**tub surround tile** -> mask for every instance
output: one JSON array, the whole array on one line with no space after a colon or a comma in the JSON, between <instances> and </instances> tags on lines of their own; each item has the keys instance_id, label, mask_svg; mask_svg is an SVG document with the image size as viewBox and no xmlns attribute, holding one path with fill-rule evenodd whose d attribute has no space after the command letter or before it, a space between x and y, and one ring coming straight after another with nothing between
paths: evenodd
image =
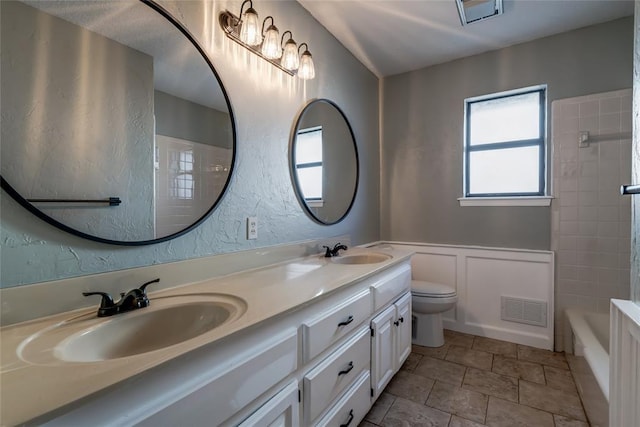
<instances>
[{"instance_id":1,"label":"tub surround tile","mask_svg":"<svg viewBox=\"0 0 640 427\"><path fill-rule=\"evenodd\" d=\"M525 381L520 381L519 387L520 403L524 405L543 410L574 419L582 421L586 421L586 417L580 400L577 393L570 393L566 391Z\"/></svg>"},{"instance_id":2,"label":"tub surround tile","mask_svg":"<svg viewBox=\"0 0 640 427\"><path fill-rule=\"evenodd\" d=\"M454 385L441 382L436 382L425 405L453 414L458 415L466 419L481 423L485 421L488 398L486 395L474 391L463 389Z\"/></svg>"},{"instance_id":3,"label":"tub surround tile","mask_svg":"<svg viewBox=\"0 0 640 427\"><path fill-rule=\"evenodd\" d=\"M496 354L494 357L492 371L498 374L526 380L537 383L545 384L545 377L543 367L541 364L514 359Z\"/></svg>"},{"instance_id":4,"label":"tub surround tile","mask_svg":"<svg viewBox=\"0 0 640 427\"><path fill-rule=\"evenodd\" d=\"M431 391L435 380L404 371L399 371L390 382L384 391L397 397L401 397L421 404L425 403Z\"/></svg>"},{"instance_id":5,"label":"tub surround tile","mask_svg":"<svg viewBox=\"0 0 640 427\"><path fill-rule=\"evenodd\" d=\"M464 377L463 388L514 402L518 402L518 379L512 377L501 375L488 371L481 370L473 368L468 368Z\"/></svg>"},{"instance_id":6,"label":"tub surround tile","mask_svg":"<svg viewBox=\"0 0 640 427\"><path fill-rule=\"evenodd\" d=\"M565 358L564 353L552 352L552 351L540 349L523 345L517 345L518 359L542 364L568 370L569 368Z\"/></svg>"},{"instance_id":7,"label":"tub surround tile","mask_svg":"<svg viewBox=\"0 0 640 427\"><path fill-rule=\"evenodd\" d=\"M515 358L517 357L517 345L514 343L499 340L483 337L475 337L472 348L476 350L479 350L492 353L498 355Z\"/></svg>"},{"instance_id":8,"label":"tub surround tile","mask_svg":"<svg viewBox=\"0 0 640 427\"><path fill-rule=\"evenodd\" d=\"M459 364L426 356L424 356L415 369L414 373L421 376L461 386L465 373L465 367Z\"/></svg>"},{"instance_id":9,"label":"tub surround tile","mask_svg":"<svg viewBox=\"0 0 640 427\"><path fill-rule=\"evenodd\" d=\"M540 427L554 427L554 420L552 414L543 411L504 400L491 396L488 404L486 425L490 427L529 427L533 426Z\"/></svg>"},{"instance_id":10,"label":"tub surround tile","mask_svg":"<svg viewBox=\"0 0 640 427\"><path fill-rule=\"evenodd\" d=\"M401 398L397 398L392 405L383 420L381 426L386 427L448 427L451 415L445 412L432 408Z\"/></svg>"}]
</instances>

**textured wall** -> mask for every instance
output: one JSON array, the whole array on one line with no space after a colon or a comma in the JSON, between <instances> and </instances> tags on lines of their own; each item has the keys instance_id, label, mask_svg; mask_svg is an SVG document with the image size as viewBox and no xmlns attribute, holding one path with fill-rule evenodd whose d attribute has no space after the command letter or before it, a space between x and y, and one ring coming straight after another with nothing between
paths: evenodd
<instances>
[{"instance_id":1,"label":"textured wall","mask_svg":"<svg viewBox=\"0 0 640 427\"><path fill-rule=\"evenodd\" d=\"M227 8L237 14L241 2L204 1L177 1L160 2L182 21L207 50L230 97L237 124L237 156L235 170L227 193L213 215L192 232L166 243L143 247L118 247L86 241L59 231L29 214L4 193L0 193L2 214L1 286L6 287L192 258L320 237L350 234L354 244L377 240L379 236L378 80L295 1L260 2L255 5L261 17L273 15L280 30L290 29L298 42L308 42L316 65L316 78L305 83L287 76L269 64L229 41L217 24L218 13ZM308 100L313 98L328 98L340 105L353 127L360 155L361 174L357 200L349 216L336 226L320 226L307 217L298 203L291 186L288 163L288 144L295 118ZM258 216L260 238L250 241L245 240L246 216Z\"/></svg>"},{"instance_id":2,"label":"textured wall","mask_svg":"<svg viewBox=\"0 0 640 427\"><path fill-rule=\"evenodd\" d=\"M381 208L381 236L386 240L508 247L549 250L550 246L550 209L546 207L460 207L457 198L462 196L463 112L465 98L544 83L548 84L548 101L592 93L628 88L632 83L633 21L631 17L581 29L387 78L383 82L383 114Z\"/></svg>"}]
</instances>

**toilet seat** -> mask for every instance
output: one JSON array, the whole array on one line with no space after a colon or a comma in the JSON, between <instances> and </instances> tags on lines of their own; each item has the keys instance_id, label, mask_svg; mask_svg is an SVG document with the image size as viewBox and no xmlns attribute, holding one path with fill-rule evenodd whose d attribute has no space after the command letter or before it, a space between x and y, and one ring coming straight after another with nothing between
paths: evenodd
<instances>
[{"instance_id":1,"label":"toilet seat","mask_svg":"<svg viewBox=\"0 0 640 427\"><path fill-rule=\"evenodd\" d=\"M451 297L456 296L456 290L449 286L442 284L436 283L417 280L412 280L411 285L411 291L412 295L420 297L439 298L447 298Z\"/></svg>"}]
</instances>

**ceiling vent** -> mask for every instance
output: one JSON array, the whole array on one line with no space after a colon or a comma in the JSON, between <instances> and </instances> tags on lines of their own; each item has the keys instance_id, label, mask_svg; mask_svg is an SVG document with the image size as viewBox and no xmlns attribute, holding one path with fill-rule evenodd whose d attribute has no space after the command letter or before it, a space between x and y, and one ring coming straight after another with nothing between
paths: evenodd
<instances>
[{"instance_id":1,"label":"ceiling vent","mask_svg":"<svg viewBox=\"0 0 640 427\"><path fill-rule=\"evenodd\" d=\"M469 24L474 23L503 14L503 0L455 0L457 5L462 25L464 26Z\"/></svg>"}]
</instances>

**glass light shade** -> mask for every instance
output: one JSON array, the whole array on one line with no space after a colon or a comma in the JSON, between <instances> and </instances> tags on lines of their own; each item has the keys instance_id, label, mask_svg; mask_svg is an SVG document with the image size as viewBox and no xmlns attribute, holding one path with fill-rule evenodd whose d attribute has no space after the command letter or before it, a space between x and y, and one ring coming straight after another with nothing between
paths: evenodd
<instances>
[{"instance_id":1,"label":"glass light shade","mask_svg":"<svg viewBox=\"0 0 640 427\"><path fill-rule=\"evenodd\" d=\"M286 42L282 56L281 65L286 69L290 70L294 70L298 69L299 65L298 47L293 39L290 39Z\"/></svg>"},{"instance_id":2,"label":"glass light shade","mask_svg":"<svg viewBox=\"0 0 640 427\"><path fill-rule=\"evenodd\" d=\"M275 59L279 58L282 54L282 50L280 44L280 38L278 29L274 25L270 25L265 34L262 46L261 51L264 56L269 59Z\"/></svg>"},{"instance_id":3,"label":"glass light shade","mask_svg":"<svg viewBox=\"0 0 640 427\"><path fill-rule=\"evenodd\" d=\"M312 58L312 56L308 50L305 50L301 56L300 61L300 65L297 74L299 78L306 80L313 79L315 76L314 64Z\"/></svg>"},{"instance_id":4,"label":"glass light shade","mask_svg":"<svg viewBox=\"0 0 640 427\"><path fill-rule=\"evenodd\" d=\"M250 7L242 16L240 36L241 41L251 46L255 46L260 44L262 40L262 37L259 24L258 15L254 9Z\"/></svg>"}]
</instances>

